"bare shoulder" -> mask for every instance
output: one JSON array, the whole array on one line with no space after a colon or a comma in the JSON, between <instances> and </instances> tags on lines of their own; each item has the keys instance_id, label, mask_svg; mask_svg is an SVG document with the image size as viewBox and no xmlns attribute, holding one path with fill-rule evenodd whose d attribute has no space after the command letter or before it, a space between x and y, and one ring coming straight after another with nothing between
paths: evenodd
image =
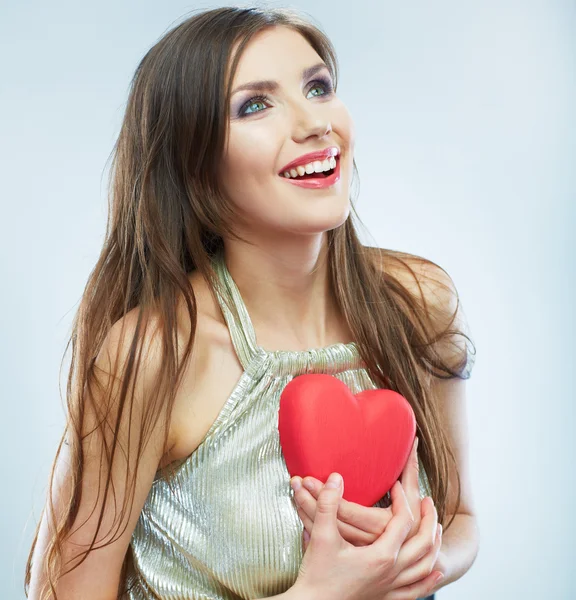
<instances>
[{"instance_id":1,"label":"bare shoulder","mask_svg":"<svg viewBox=\"0 0 576 600\"><path fill-rule=\"evenodd\" d=\"M441 321L448 319L455 313L458 303L458 292L452 279L445 269L436 263L421 256L401 251L388 249L368 247L367 251L372 257L376 269L397 279L403 286L435 319L439 320L438 325L442 325Z\"/></svg>"},{"instance_id":2,"label":"bare shoulder","mask_svg":"<svg viewBox=\"0 0 576 600\"><path fill-rule=\"evenodd\" d=\"M435 348L448 364L460 364L463 355L468 351L467 338L470 332L455 283L452 278L445 269L433 261L421 256L396 250L377 248L367 248L368 253L372 255L377 270L395 279L411 296L415 301L416 305L428 318L434 334L439 335L439 341Z\"/></svg>"},{"instance_id":3,"label":"bare shoulder","mask_svg":"<svg viewBox=\"0 0 576 600\"><path fill-rule=\"evenodd\" d=\"M367 251L372 258L377 269L400 279L403 284L412 292L420 296L431 292L431 297L426 297L426 301L434 301L434 298L443 292L446 296L438 299L442 302L457 293L453 280L444 268L431 260L419 255L391 249L367 247Z\"/></svg>"},{"instance_id":4,"label":"bare shoulder","mask_svg":"<svg viewBox=\"0 0 576 600\"><path fill-rule=\"evenodd\" d=\"M199 272L194 271L188 275L196 302L197 318L192 351L184 370L183 376L177 392L170 422L170 449L163 458L160 466L189 456L200 444L242 375L243 369L237 357L224 316L210 286ZM190 317L185 303L181 297L177 309L179 334L182 338L182 347L187 342L191 328Z\"/></svg>"},{"instance_id":5,"label":"bare shoulder","mask_svg":"<svg viewBox=\"0 0 576 600\"><path fill-rule=\"evenodd\" d=\"M182 377L179 383L170 415L167 443L157 466L162 467L193 452L207 432L242 373L243 369L238 360L221 310L209 286L200 273L194 271L188 275L194 295L197 314L195 332L191 352L185 363ZM144 397L155 383L159 375L162 363L162 342L161 319L157 314L149 316L145 332L142 324L138 325L141 310L136 307L113 325L100 352L97 363L101 370L115 373L122 369L130 354L132 341L136 335L141 353L141 364L135 384L139 398ZM184 360L184 350L191 333L191 320L184 298L179 296L176 309L179 362Z\"/></svg>"},{"instance_id":6,"label":"bare shoulder","mask_svg":"<svg viewBox=\"0 0 576 600\"><path fill-rule=\"evenodd\" d=\"M197 319L195 335L200 345L203 341L218 345L225 346L229 344L229 338L225 320L208 282L204 278L201 273L195 270L188 274L188 279L191 285L196 303ZM186 338L189 336L191 325L188 310L184 298L180 294L177 309L179 334Z\"/></svg>"}]
</instances>

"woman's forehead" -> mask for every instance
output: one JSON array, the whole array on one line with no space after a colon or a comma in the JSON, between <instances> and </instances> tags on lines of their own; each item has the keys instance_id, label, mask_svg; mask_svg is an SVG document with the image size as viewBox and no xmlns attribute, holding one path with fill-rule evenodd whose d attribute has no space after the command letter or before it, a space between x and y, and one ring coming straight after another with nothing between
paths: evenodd
<instances>
[{"instance_id":1,"label":"woman's forehead","mask_svg":"<svg viewBox=\"0 0 576 600\"><path fill-rule=\"evenodd\" d=\"M297 31L289 27L275 26L266 29L256 34L243 49L232 84L232 89L256 80L273 80L279 77L292 75L299 78L303 67L310 66L320 61L319 56L306 39Z\"/></svg>"}]
</instances>

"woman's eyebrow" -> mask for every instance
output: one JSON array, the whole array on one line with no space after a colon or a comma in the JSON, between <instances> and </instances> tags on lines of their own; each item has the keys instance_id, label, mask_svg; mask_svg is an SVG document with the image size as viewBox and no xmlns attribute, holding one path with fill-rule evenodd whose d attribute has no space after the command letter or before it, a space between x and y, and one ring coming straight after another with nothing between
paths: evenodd
<instances>
[{"instance_id":1,"label":"woman's eyebrow","mask_svg":"<svg viewBox=\"0 0 576 600\"><path fill-rule=\"evenodd\" d=\"M279 86L278 82L273 80L264 80L260 81L254 81L243 84L237 87L233 90L232 95L240 91L248 89L252 90L273 92L277 90ZM327 68L327 65L323 61L303 70L302 75L302 79L306 79L314 75L323 68Z\"/></svg>"}]
</instances>

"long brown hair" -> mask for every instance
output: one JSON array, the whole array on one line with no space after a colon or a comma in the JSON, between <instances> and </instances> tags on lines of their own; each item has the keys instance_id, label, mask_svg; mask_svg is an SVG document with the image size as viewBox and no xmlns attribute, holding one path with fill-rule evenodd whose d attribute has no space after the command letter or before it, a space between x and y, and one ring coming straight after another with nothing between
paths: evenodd
<instances>
[{"instance_id":1,"label":"long brown hair","mask_svg":"<svg viewBox=\"0 0 576 600\"><path fill-rule=\"evenodd\" d=\"M227 134L231 82L243 49L254 35L268 26L288 26L301 33L328 66L337 87L338 67L334 47L318 25L294 10L228 7L197 13L171 29L144 55L133 77L123 123L114 149L109 192L109 215L102 253L89 277L64 355L72 343L72 356L66 391L67 422L53 465L45 510L50 528L50 541L43 559L48 591L56 598L55 583L63 573L62 548L78 516L84 460L85 417L93 386L101 386L94 363L112 326L137 308L137 319L126 360L118 374L118 381L134 382L142 359L144 336L152 321L160 336L162 356L156 382L143 404L135 462L136 466L153 428L163 427L165 448L176 390L193 346L197 316L196 301L189 279L190 272L197 269L214 287L219 283L210 263L213 255L222 248L225 235L240 239L234 232L234 209L221 190L217 174ZM361 245L355 225L359 220L353 204L346 223L327 233L329 270L334 295L376 385L398 391L411 403L416 416L420 455L441 522L445 519L449 467L456 461L442 427L431 389L432 378L464 377L470 345L457 342L457 337L470 338L452 323L457 309L441 330L423 296L403 284L399 273L412 271L417 286L422 273L439 273L441 268L424 258ZM113 406L110 391L100 396L99 405L90 407L100 418L90 434L102 437L101 487L105 496L99 517L104 513L114 462L132 450L119 439L120 420L133 411L134 387L124 383ZM65 443L70 457L70 490L56 512L52 499L56 464ZM182 298L192 326L182 353L176 308ZM447 364L438 351L438 343L454 345L457 364ZM117 522L121 523L136 484L136 470L126 481L128 493ZM38 539L39 523L26 566L25 591L29 591L33 552ZM457 292L441 278L436 282L457 298ZM353 181L357 181L358 171L354 161ZM95 548L96 533L86 554Z\"/></svg>"}]
</instances>

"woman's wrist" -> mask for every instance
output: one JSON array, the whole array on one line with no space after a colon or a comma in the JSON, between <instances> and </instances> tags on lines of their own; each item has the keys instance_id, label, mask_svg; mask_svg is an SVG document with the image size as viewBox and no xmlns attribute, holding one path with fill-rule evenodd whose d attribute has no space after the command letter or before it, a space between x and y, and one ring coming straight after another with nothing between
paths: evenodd
<instances>
[{"instance_id":1,"label":"woman's wrist","mask_svg":"<svg viewBox=\"0 0 576 600\"><path fill-rule=\"evenodd\" d=\"M282 595L278 596L274 596L274 598L280 598L283 600L320 600L311 590L307 589L297 582Z\"/></svg>"},{"instance_id":2,"label":"woman's wrist","mask_svg":"<svg viewBox=\"0 0 576 600\"><path fill-rule=\"evenodd\" d=\"M294 585L293 587L286 591L280 594L268 597L263 598L262 600L314 600L313 598L300 588L296 589Z\"/></svg>"}]
</instances>

